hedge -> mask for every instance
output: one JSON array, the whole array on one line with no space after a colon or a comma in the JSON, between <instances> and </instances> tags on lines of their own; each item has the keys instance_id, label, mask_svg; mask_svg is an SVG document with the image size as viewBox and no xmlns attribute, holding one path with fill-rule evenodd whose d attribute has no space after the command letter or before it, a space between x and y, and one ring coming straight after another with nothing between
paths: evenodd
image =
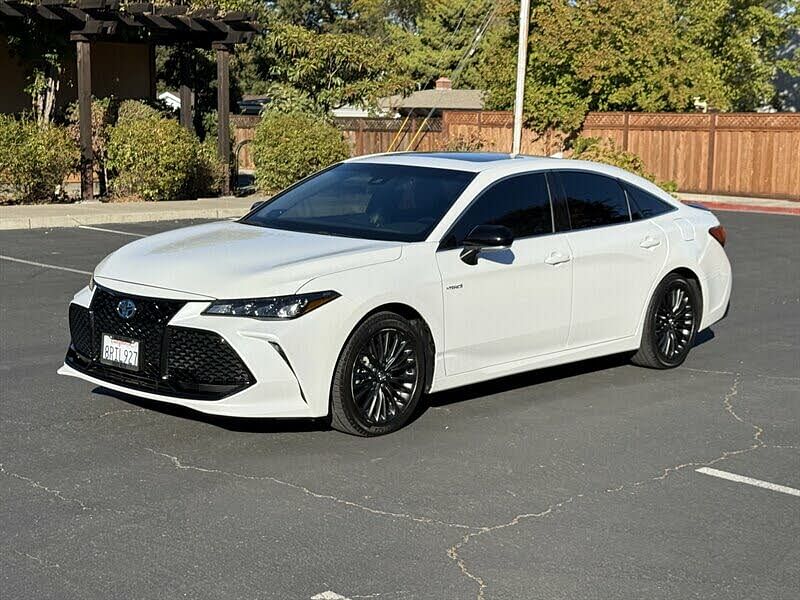
<instances>
[{"instance_id":1,"label":"hedge","mask_svg":"<svg viewBox=\"0 0 800 600\"><path fill-rule=\"evenodd\" d=\"M61 188L66 177L78 168L80 155L78 146L71 137L67 128L51 124L41 125L32 120L25 118L19 120L7 115L0 115L0 196L7 201L22 203L39 203L52 202L58 194L64 196Z\"/></svg>"},{"instance_id":2,"label":"hedge","mask_svg":"<svg viewBox=\"0 0 800 600\"><path fill-rule=\"evenodd\" d=\"M121 106L119 121L111 131L108 147L108 164L114 175L111 181L113 193L118 196L133 196L148 200L174 200L212 194L218 190L222 172L211 149L182 127L173 119L162 118L147 111L123 111Z\"/></svg>"},{"instance_id":3,"label":"hedge","mask_svg":"<svg viewBox=\"0 0 800 600\"><path fill-rule=\"evenodd\" d=\"M349 157L349 147L340 130L317 114L298 112L282 113L266 111L256 129L253 145L256 184L259 189L268 193L276 192L287 187L296 181L328 166Z\"/></svg>"}]
</instances>

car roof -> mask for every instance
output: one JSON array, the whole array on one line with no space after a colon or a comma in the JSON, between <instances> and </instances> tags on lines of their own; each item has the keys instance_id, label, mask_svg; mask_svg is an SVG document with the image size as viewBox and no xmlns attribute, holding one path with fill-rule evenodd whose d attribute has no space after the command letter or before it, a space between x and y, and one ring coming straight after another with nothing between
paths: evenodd
<instances>
[{"instance_id":1,"label":"car roof","mask_svg":"<svg viewBox=\"0 0 800 600\"><path fill-rule=\"evenodd\" d=\"M362 162L382 164L393 164L411 166L418 166L477 172L488 170L512 163L524 163L529 169L534 161L537 167L546 168L550 162L561 161L556 159L523 155L512 155L507 153L491 152L396 152L370 155L351 158L346 162Z\"/></svg>"},{"instance_id":2,"label":"car roof","mask_svg":"<svg viewBox=\"0 0 800 600\"><path fill-rule=\"evenodd\" d=\"M397 152L362 156L349 159L344 162L404 165L465 171L476 173L486 172L491 176L502 177L513 174L542 170L577 170L591 172L623 180L636 185L658 196L676 206L681 206L674 198L647 179L615 166L596 162L571 159L488 152L471 153L465 152Z\"/></svg>"}]
</instances>

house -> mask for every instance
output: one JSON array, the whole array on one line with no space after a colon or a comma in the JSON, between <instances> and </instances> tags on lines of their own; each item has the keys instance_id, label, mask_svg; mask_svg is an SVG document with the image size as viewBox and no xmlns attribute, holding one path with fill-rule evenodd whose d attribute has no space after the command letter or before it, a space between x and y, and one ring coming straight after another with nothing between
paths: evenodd
<instances>
[{"instance_id":1,"label":"house","mask_svg":"<svg viewBox=\"0 0 800 600\"><path fill-rule=\"evenodd\" d=\"M176 112L180 111L181 107L181 101L180 97L177 93L170 91L166 91L158 94L158 100L159 100L172 110Z\"/></svg>"},{"instance_id":2,"label":"house","mask_svg":"<svg viewBox=\"0 0 800 600\"><path fill-rule=\"evenodd\" d=\"M441 77L435 81L435 89L419 90L399 100L395 106L396 110L403 116L411 115L426 116L430 113L432 117L440 117L443 110L452 111L483 111L486 92L482 90L466 89L453 89L451 80L446 77Z\"/></svg>"}]
</instances>

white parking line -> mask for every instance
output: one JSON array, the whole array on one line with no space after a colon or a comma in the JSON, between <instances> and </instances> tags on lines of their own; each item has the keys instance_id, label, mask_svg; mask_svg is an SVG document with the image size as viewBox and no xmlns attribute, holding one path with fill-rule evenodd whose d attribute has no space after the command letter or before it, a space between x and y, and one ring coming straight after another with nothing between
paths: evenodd
<instances>
[{"instance_id":1,"label":"white parking line","mask_svg":"<svg viewBox=\"0 0 800 600\"><path fill-rule=\"evenodd\" d=\"M92 272L66 267L42 263L11 257L4 255L0 255L0 259L34 266L44 268L46 268L64 271L87 275L92 275Z\"/></svg>"},{"instance_id":2,"label":"white parking line","mask_svg":"<svg viewBox=\"0 0 800 600\"><path fill-rule=\"evenodd\" d=\"M735 474L706 467L696 469L696 472L720 478L739 483L742 483L795 496L800 496L800 490L786 486Z\"/></svg>"},{"instance_id":3,"label":"white parking line","mask_svg":"<svg viewBox=\"0 0 800 600\"><path fill-rule=\"evenodd\" d=\"M140 234L136 233L128 232L105 228L83 225L79 225L78 228L81 229L91 230L103 232L129 236L136 237L148 237L144 234Z\"/></svg>"}]
</instances>

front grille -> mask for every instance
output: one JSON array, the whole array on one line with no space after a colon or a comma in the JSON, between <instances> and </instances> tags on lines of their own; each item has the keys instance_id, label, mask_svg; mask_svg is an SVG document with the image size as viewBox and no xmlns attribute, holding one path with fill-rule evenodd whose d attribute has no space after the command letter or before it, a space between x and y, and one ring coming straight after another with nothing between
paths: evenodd
<instances>
[{"instance_id":1,"label":"front grille","mask_svg":"<svg viewBox=\"0 0 800 600\"><path fill-rule=\"evenodd\" d=\"M232 385L244 386L248 385L252 377L247 369L231 346L220 336L214 332L180 327L169 327L169 352L167 366L168 377L178 382L202 382L209 385Z\"/></svg>"},{"instance_id":2,"label":"front grille","mask_svg":"<svg viewBox=\"0 0 800 600\"><path fill-rule=\"evenodd\" d=\"M85 357L90 358L94 356L92 341L90 314L89 310L84 307L75 304L71 304L69 308L69 320L70 332L72 344L76 351Z\"/></svg>"},{"instance_id":3,"label":"front grille","mask_svg":"<svg viewBox=\"0 0 800 600\"><path fill-rule=\"evenodd\" d=\"M105 381L144 391L179 397L208 400L217 400L253 384L255 379L234 350L222 337L210 331L166 325L186 302L124 295L104 288L97 287L89 309L74 304L70 305L69 316L72 342L65 361L72 367ZM123 336L140 341L140 371L134 372L100 363L99 357L103 334ZM124 299L134 300L136 311L127 321L117 313L117 306Z\"/></svg>"},{"instance_id":4,"label":"front grille","mask_svg":"<svg viewBox=\"0 0 800 600\"><path fill-rule=\"evenodd\" d=\"M141 368L140 375L156 380L162 376L162 356L166 326L169 320L184 306L185 302L181 301L134 297L117 293L98 287L95 291L90 307L94 318L94 338L97 349L101 347L103 334L119 335L135 339L140 341ZM117 312L119 301L132 298L136 306L136 311L129 320L122 319Z\"/></svg>"}]
</instances>

